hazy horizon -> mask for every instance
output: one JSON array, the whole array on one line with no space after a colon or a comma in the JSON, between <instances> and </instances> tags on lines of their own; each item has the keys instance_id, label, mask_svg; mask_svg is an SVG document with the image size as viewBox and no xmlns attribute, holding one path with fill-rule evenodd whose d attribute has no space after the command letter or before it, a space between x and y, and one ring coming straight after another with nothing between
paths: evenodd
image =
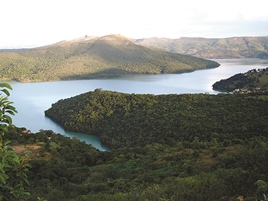
<instances>
[{"instance_id":1,"label":"hazy horizon","mask_svg":"<svg viewBox=\"0 0 268 201\"><path fill-rule=\"evenodd\" d=\"M82 39L84 37L99 37L108 36L106 35L98 36L94 36L84 35L84 36L73 38L68 40L64 40L56 41L52 43L40 45L28 45L24 46L8 47L2 48L0 45L0 50L11 49L15 50L26 49L36 48L46 46L51 45L62 42L66 41L66 42L70 41L74 41L81 38ZM186 38L199 38L214 39L221 38L219 37L210 37L212 38L204 37L197 37L199 36L194 37L182 36L183 37L175 38L170 38L168 39L173 39ZM240 36L222 37L223 38L227 38L244 37L268 37L268 35L265 35L261 36ZM167 37L157 37L152 36L152 37L134 38L129 38L134 40L138 39L153 38L169 38ZM107 34L110 35L115 35L119 33L114 33L116 34ZM125 36L123 37L127 37L127 38L129 37ZM120 35L124 36L121 34L120 34Z\"/></svg>"}]
</instances>

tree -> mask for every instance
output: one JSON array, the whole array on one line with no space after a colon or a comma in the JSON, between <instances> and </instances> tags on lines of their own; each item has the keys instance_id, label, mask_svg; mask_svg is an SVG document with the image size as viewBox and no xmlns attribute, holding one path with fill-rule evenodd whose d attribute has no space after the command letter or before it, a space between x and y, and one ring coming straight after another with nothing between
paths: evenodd
<instances>
[{"instance_id":1,"label":"tree","mask_svg":"<svg viewBox=\"0 0 268 201\"><path fill-rule=\"evenodd\" d=\"M262 197L262 194L265 198L264 199L266 200L266 196L265 194L267 190L268 187L266 182L262 180L259 180L255 182L254 185L255 187L256 185L256 189L258 197Z\"/></svg>"},{"instance_id":2,"label":"tree","mask_svg":"<svg viewBox=\"0 0 268 201\"><path fill-rule=\"evenodd\" d=\"M29 159L26 153L20 156L16 154L14 150L8 147L9 141L3 139L4 135L8 130L9 126L12 126L12 119L9 115L14 115L17 113L16 108L11 105L14 104L7 99L10 95L9 90L12 90L12 88L9 84L5 83L0 83L0 143L0 161L1 159L0 167L0 201L13 200L24 200L23 197L31 194L25 190L25 184L28 184L28 180L27 178L26 171L28 171L29 163L28 164Z\"/></svg>"}]
</instances>

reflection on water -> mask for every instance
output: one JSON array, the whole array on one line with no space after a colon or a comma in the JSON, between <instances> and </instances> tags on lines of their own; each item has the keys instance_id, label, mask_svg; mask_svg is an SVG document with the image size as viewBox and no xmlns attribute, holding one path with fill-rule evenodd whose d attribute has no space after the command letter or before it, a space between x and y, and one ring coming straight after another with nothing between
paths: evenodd
<instances>
[{"instance_id":1,"label":"reflection on water","mask_svg":"<svg viewBox=\"0 0 268 201\"><path fill-rule=\"evenodd\" d=\"M140 75L130 75L119 78L107 79L82 80L70 81L41 82L37 83L27 83L9 82L13 88L10 98L19 112L13 119L13 123L19 127L25 127L33 132L38 132L40 129L49 130L71 137L76 137L88 143L101 150L107 150L106 146L102 146L99 140L96 136L88 135L80 133L74 133L66 131L54 122L44 116L44 111L51 107L51 104L59 100L77 95L100 88L107 90L126 93L149 94L171 94L194 93L205 93L216 94L217 92L212 90L212 86L215 82L229 77L235 74L258 68L263 68L268 66L268 59L215 59L222 65L216 69L198 70L194 72L179 74Z\"/></svg>"}]
</instances>

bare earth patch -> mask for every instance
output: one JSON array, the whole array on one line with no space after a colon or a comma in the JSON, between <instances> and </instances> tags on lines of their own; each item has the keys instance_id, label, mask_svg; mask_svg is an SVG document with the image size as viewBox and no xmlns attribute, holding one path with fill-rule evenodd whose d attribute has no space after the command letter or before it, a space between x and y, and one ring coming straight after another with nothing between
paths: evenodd
<instances>
[{"instance_id":1,"label":"bare earth patch","mask_svg":"<svg viewBox=\"0 0 268 201\"><path fill-rule=\"evenodd\" d=\"M12 148L17 154L21 154L26 151L29 150L34 151L32 150L36 150L40 148L41 148L41 146L35 145L17 145L15 146L10 146L10 148Z\"/></svg>"}]
</instances>

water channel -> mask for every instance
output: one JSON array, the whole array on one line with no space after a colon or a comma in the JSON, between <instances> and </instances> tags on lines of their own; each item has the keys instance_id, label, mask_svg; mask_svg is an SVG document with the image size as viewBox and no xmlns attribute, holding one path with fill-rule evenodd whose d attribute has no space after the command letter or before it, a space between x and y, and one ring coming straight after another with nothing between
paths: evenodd
<instances>
[{"instance_id":1,"label":"water channel","mask_svg":"<svg viewBox=\"0 0 268 201\"><path fill-rule=\"evenodd\" d=\"M98 149L104 151L109 149L103 145L102 145L98 137L81 133L77 133L66 131L60 126L45 116L44 111L51 107L51 104L56 102L61 99L67 98L100 88L104 90L108 90L127 93L146 94L172 94L195 93L204 93L217 94L218 92L212 90L212 84L221 79L224 79L238 73L242 73L252 69L266 68L268 65L268 59L213 59L222 65L218 68L194 71L189 73L175 74L145 75L131 75L118 78L106 79L82 80L45 82L31 83L8 82L13 88L9 100L13 102L19 113L13 118L13 123L18 127L25 127L33 132L37 132L41 129L46 130L51 130L56 133L60 133L69 137L75 137L89 144L91 144Z\"/></svg>"}]
</instances>

